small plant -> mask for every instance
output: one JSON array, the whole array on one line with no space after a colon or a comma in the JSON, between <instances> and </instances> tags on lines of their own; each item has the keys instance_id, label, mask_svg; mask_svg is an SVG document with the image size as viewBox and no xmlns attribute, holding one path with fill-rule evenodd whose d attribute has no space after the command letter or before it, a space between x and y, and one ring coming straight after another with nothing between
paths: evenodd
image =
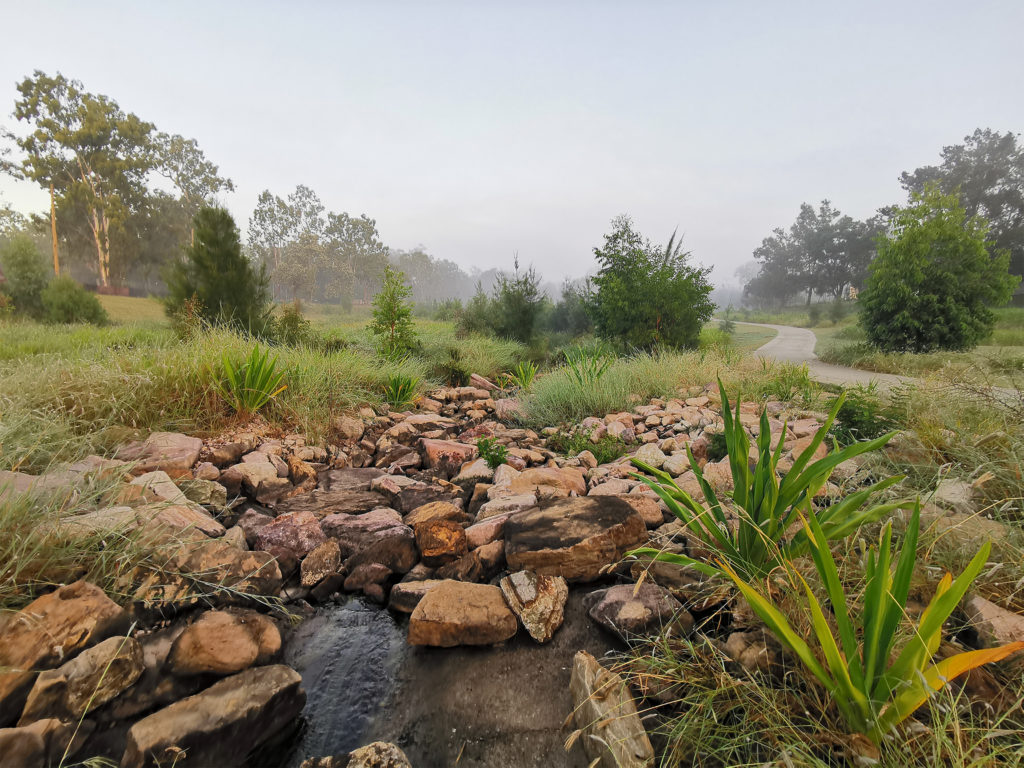
<instances>
[{"instance_id":1,"label":"small plant","mask_svg":"<svg viewBox=\"0 0 1024 768\"><path fill-rule=\"evenodd\" d=\"M866 386L860 386L847 390L845 399L838 410L835 424L831 432L840 443L846 445L860 440L873 439L896 427L896 423L886 413L877 391L877 384L873 382Z\"/></svg>"},{"instance_id":2,"label":"small plant","mask_svg":"<svg viewBox=\"0 0 1024 768\"><path fill-rule=\"evenodd\" d=\"M384 399L393 410L401 410L414 404L417 389L420 383L418 377L399 373L389 375L385 383L383 390Z\"/></svg>"},{"instance_id":3,"label":"small plant","mask_svg":"<svg viewBox=\"0 0 1024 768\"><path fill-rule=\"evenodd\" d=\"M506 446L500 443L493 437L483 437L477 440L477 448L480 455L491 469L495 469L506 462L508 457L508 450Z\"/></svg>"},{"instance_id":4,"label":"small plant","mask_svg":"<svg viewBox=\"0 0 1024 768\"><path fill-rule=\"evenodd\" d=\"M520 390L528 392L532 386L538 370L537 365L527 359L516 364L511 371L506 374L507 379L511 385Z\"/></svg>"},{"instance_id":5,"label":"small plant","mask_svg":"<svg viewBox=\"0 0 1024 768\"><path fill-rule=\"evenodd\" d=\"M745 579L764 577L786 559L807 551L809 539L801 532L786 541L787 532L801 514L812 516L811 500L826 483L835 467L844 461L881 448L897 433L891 432L872 441L853 444L812 462L813 455L823 442L845 397L840 395L826 421L780 482L776 469L783 451L786 429L784 425L774 451L767 413L762 411L757 446L757 460L750 466L750 440L740 419L740 401L732 413L726 390L719 380L726 443L734 486L730 506L739 514L739 525L729 525L725 506L705 478L689 447L686 451L707 503L702 506L676 484L670 475L633 457L632 463L657 481L639 474L632 475L649 485L671 510L692 532L718 550L720 558ZM895 475L858 491L816 513L817 519L829 539L841 538L900 506L899 502L862 508L874 495L904 479ZM709 575L722 575L721 568L687 557L644 547L631 554L689 566Z\"/></svg>"},{"instance_id":6,"label":"small plant","mask_svg":"<svg viewBox=\"0 0 1024 768\"><path fill-rule=\"evenodd\" d=\"M310 323L302 314L301 302L297 299L283 307L280 316L276 319L275 328L275 337L278 342L290 346L299 346L316 344L317 336Z\"/></svg>"},{"instance_id":7,"label":"small plant","mask_svg":"<svg viewBox=\"0 0 1024 768\"><path fill-rule=\"evenodd\" d=\"M555 434L548 438L547 447L552 450L568 457L573 457L584 451L590 451L595 457L599 465L614 461L626 453L627 447L624 441L612 435L604 435L595 443L590 440L590 432L577 431L570 434L562 433Z\"/></svg>"},{"instance_id":8,"label":"small plant","mask_svg":"<svg viewBox=\"0 0 1024 768\"><path fill-rule=\"evenodd\" d=\"M808 308L808 322L809 326L814 327L820 324L822 317L822 308L820 304L811 304Z\"/></svg>"},{"instance_id":9,"label":"small plant","mask_svg":"<svg viewBox=\"0 0 1024 768\"><path fill-rule=\"evenodd\" d=\"M705 433L707 437L708 443L706 451L706 457L709 462L717 462L724 458L728 455L728 443L724 432L715 432L711 433Z\"/></svg>"},{"instance_id":10,"label":"small plant","mask_svg":"<svg viewBox=\"0 0 1024 768\"><path fill-rule=\"evenodd\" d=\"M718 329L723 333L731 337L736 331L736 324L732 317L732 308L730 307L725 311L723 319L719 323Z\"/></svg>"},{"instance_id":11,"label":"small plant","mask_svg":"<svg viewBox=\"0 0 1024 768\"><path fill-rule=\"evenodd\" d=\"M448 386L455 387L467 386L471 375L463 362L461 350L456 347L449 347L447 351L447 357L436 365L436 373Z\"/></svg>"},{"instance_id":12,"label":"small plant","mask_svg":"<svg viewBox=\"0 0 1024 768\"><path fill-rule=\"evenodd\" d=\"M571 380L575 382L580 388L589 388L596 384L607 371L614 359L610 351L602 344L592 348L577 345L565 351L566 370Z\"/></svg>"},{"instance_id":13,"label":"small plant","mask_svg":"<svg viewBox=\"0 0 1024 768\"><path fill-rule=\"evenodd\" d=\"M205 314L202 303L197 294L194 293L169 313L171 324L174 331L178 338L184 341L188 341L199 335L208 324L204 319Z\"/></svg>"},{"instance_id":14,"label":"small plant","mask_svg":"<svg viewBox=\"0 0 1024 768\"><path fill-rule=\"evenodd\" d=\"M857 598L845 594L823 525L813 515L803 519L804 531L814 563L829 598L824 608L801 575L791 570L803 587L816 641L825 660L824 666L800 632L794 629L782 612L724 561L719 561L723 571L733 580L752 608L785 646L794 653L830 694L850 727L878 744L882 738L954 678L984 664L997 661L1023 648L1024 642L1015 642L996 648L963 652L929 665L940 643L942 626L987 562L991 544L986 542L961 575L954 580L949 572L940 580L934 596L901 652L894 656L894 648L901 623L906 620L905 610L916 558L920 508L915 504L895 569L891 548L892 525L890 520L880 533L878 547L867 552L862 612L852 615L848 608ZM825 614L831 615L838 631L838 641Z\"/></svg>"},{"instance_id":15,"label":"small plant","mask_svg":"<svg viewBox=\"0 0 1024 768\"><path fill-rule=\"evenodd\" d=\"M373 319L369 327L377 342L378 349L381 355L388 359L405 354L416 345L416 335L413 327L411 295L413 290L405 284L405 276L403 272L395 270L387 265L384 271L384 279L381 291L373 298Z\"/></svg>"},{"instance_id":16,"label":"small plant","mask_svg":"<svg viewBox=\"0 0 1024 768\"><path fill-rule=\"evenodd\" d=\"M218 391L237 414L244 416L253 415L288 386L283 383L285 372L277 370L277 356L270 358L268 349L261 352L260 347L256 345L244 363L236 364L225 355L222 359L224 378L215 382Z\"/></svg>"}]
</instances>

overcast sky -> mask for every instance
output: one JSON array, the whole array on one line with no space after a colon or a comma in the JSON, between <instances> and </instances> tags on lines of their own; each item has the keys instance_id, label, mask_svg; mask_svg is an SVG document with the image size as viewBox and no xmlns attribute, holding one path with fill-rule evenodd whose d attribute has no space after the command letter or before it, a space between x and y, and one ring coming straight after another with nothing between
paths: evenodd
<instances>
[{"instance_id":1,"label":"overcast sky","mask_svg":"<svg viewBox=\"0 0 1024 768\"><path fill-rule=\"evenodd\" d=\"M16 82L36 69L72 76L165 131L194 138L238 188L224 199L243 231L260 190L284 196L299 183L315 188L329 209L374 217L385 243L398 249L417 246L471 268L509 267L514 253L553 280L585 273L612 216L625 211L650 238L663 243L677 226L697 261L714 266L714 282L727 283L772 227L791 223L801 202L829 198L844 212L860 218L901 197L899 172L937 161L940 148L981 127L1018 132L1023 128L1024 1L1002 2L619 2L240 2L6 2L1 8L6 33L0 49L0 123L10 127ZM25 212L48 205L36 187L0 177L0 199Z\"/></svg>"}]
</instances>

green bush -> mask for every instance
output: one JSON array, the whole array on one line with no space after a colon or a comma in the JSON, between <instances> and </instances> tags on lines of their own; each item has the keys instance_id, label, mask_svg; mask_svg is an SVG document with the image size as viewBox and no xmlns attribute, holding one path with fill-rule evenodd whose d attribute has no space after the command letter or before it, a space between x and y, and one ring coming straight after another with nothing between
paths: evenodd
<instances>
[{"instance_id":1,"label":"green bush","mask_svg":"<svg viewBox=\"0 0 1024 768\"><path fill-rule=\"evenodd\" d=\"M224 326L263 336L270 328L272 305L268 288L269 279L264 268L256 270L242 252L238 229L230 213L222 208L205 207L193 218L194 240L185 250L185 258L172 266L167 275L168 297L165 302L166 313L174 320L186 310L186 301L197 299L191 309L201 312L203 321L211 325Z\"/></svg>"},{"instance_id":2,"label":"green bush","mask_svg":"<svg viewBox=\"0 0 1024 768\"><path fill-rule=\"evenodd\" d=\"M896 422L888 416L884 405L877 391L877 386L873 383L867 386L857 386L846 391L846 396L838 411L832 433L841 444L846 445L862 440L872 440L896 428Z\"/></svg>"},{"instance_id":3,"label":"green bush","mask_svg":"<svg viewBox=\"0 0 1024 768\"><path fill-rule=\"evenodd\" d=\"M233 361L226 353L222 358L223 376L215 378L215 385L222 396L235 412L244 417L255 413L288 387L284 384L285 372L277 370L278 357L269 358L269 349L261 352L259 346L255 346L245 361L240 363Z\"/></svg>"},{"instance_id":4,"label":"green bush","mask_svg":"<svg viewBox=\"0 0 1024 768\"><path fill-rule=\"evenodd\" d=\"M495 469L506 462L508 457L508 450L506 446L500 443L494 437L483 437L477 440L477 448L480 455L491 469Z\"/></svg>"},{"instance_id":5,"label":"green bush","mask_svg":"<svg viewBox=\"0 0 1024 768\"><path fill-rule=\"evenodd\" d=\"M406 285L404 273L386 265L382 288L373 300L373 319L368 328L376 339L378 350L382 356L391 359L405 354L415 347L417 341L412 319L412 304L410 300L412 289Z\"/></svg>"},{"instance_id":6,"label":"green bush","mask_svg":"<svg viewBox=\"0 0 1024 768\"><path fill-rule=\"evenodd\" d=\"M297 298L295 301L284 306L274 325L274 337L277 342L291 346L316 346L320 340L317 333L313 329L309 320L303 316L300 302Z\"/></svg>"},{"instance_id":7,"label":"green bush","mask_svg":"<svg viewBox=\"0 0 1024 768\"><path fill-rule=\"evenodd\" d=\"M808 308L808 325L814 327L820 324L822 317L822 308L820 304L811 304Z\"/></svg>"},{"instance_id":8,"label":"green bush","mask_svg":"<svg viewBox=\"0 0 1024 768\"><path fill-rule=\"evenodd\" d=\"M728 442L724 432L715 432L706 434L708 441L706 452L706 457L709 462L717 462L724 458L728 455Z\"/></svg>"},{"instance_id":9,"label":"green bush","mask_svg":"<svg viewBox=\"0 0 1024 768\"><path fill-rule=\"evenodd\" d=\"M401 410L412 406L415 400L417 391L420 381L417 377L406 374L388 374L383 389L383 395L386 403L394 410Z\"/></svg>"},{"instance_id":10,"label":"green bush","mask_svg":"<svg viewBox=\"0 0 1024 768\"><path fill-rule=\"evenodd\" d=\"M104 325L109 323L109 317L96 296L67 275L53 278L42 292L41 299L45 321L53 323L87 323L95 325Z\"/></svg>"},{"instance_id":11,"label":"green bush","mask_svg":"<svg viewBox=\"0 0 1024 768\"><path fill-rule=\"evenodd\" d=\"M538 370L537 365L532 362L528 361L521 361L514 366L512 370L505 375L507 380L510 385L524 392L528 392L531 388L536 377Z\"/></svg>"},{"instance_id":12,"label":"green bush","mask_svg":"<svg viewBox=\"0 0 1024 768\"><path fill-rule=\"evenodd\" d=\"M466 386L469 382L471 373L467 368L460 349L454 346L447 349L447 356L435 365L432 372L449 386L454 387Z\"/></svg>"},{"instance_id":13,"label":"green bush","mask_svg":"<svg viewBox=\"0 0 1024 768\"><path fill-rule=\"evenodd\" d=\"M838 299L830 304L829 309L829 318L834 325L838 325L847 315L847 306L842 300Z\"/></svg>"},{"instance_id":14,"label":"green bush","mask_svg":"<svg viewBox=\"0 0 1024 768\"><path fill-rule=\"evenodd\" d=\"M929 352L937 350L964 350L972 348L992 332L996 318L991 308L1007 303L1021 278L1008 274L1009 252L990 253L988 241L989 224L979 216L969 217L956 195L944 195L934 186L928 186L923 193L914 195L909 206L895 209L893 236L880 240L878 256L871 264L865 288L860 297L861 322L871 346L886 352Z\"/></svg>"},{"instance_id":15,"label":"green bush","mask_svg":"<svg viewBox=\"0 0 1024 768\"><path fill-rule=\"evenodd\" d=\"M0 251L0 267L6 280L0 287L0 291L10 297L16 312L35 318L43 316L42 293L53 274L33 242L28 236L18 235L10 240Z\"/></svg>"}]
</instances>

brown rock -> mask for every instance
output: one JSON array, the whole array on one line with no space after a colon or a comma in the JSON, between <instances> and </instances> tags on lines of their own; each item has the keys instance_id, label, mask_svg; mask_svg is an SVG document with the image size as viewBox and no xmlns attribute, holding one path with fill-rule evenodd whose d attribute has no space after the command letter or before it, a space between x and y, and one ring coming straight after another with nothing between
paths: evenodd
<instances>
[{"instance_id":1,"label":"brown rock","mask_svg":"<svg viewBox=\"0 0 1024 768\"><path fill-rule=\"evenodd\" d=\"M638 636L651 635L667 629L677 636L687 636L693 628L694 620L678 600L665 588L649 583L623 584L590 593L584 598L584 605L592 619L600 625L626 639Z\"/></svg>"},{"instance_id":2,"label":"brown rock","mask_svg":"<svg viewBox=\"0 0 1024 768\"><path fill-rule=\"evenodd\" d=\"M5 616L0 625L0 671L0 690L0 727L14 723L20 714L38 671L52 668L76 655L86 647L128 629L129 620L125 611L109 599L98 587L83 581L79 581L38 598L20 611Z\"/></svg>"},{"instance_id":3,"label":"brown rock","mask_svg":"<svg viewBox=\"0 0 1024 768\"><path fill-rule=\"evenodd\" d=\"M1001 607L978 595L972 595L964 602L964 611L978 635L983 647L994 647L1024 640L1024 617Z\"/></svg>"},{"instance_id":4,"label":"brown rock","mask_svg":"<svg viewBox=\"0 0 1024 768\"><path fill-rule=\"evenodd\" d=\"M248 754L294 723L302 711L306 697L301 688L301 678L294 670L281 665L251 669L220 681L200 693L177 702L137 722L129 731L127 747L120 764L122 768L140 768L173 763L182 768L190 766L215 766L227 768L244 764Z\"/></svg>"},{"instance_id":5,"label":"brown rock","mask_svg":"<svg viewBox=\"0 0 1024 768\"><path fill-rule=\"evenodd\" d=\"M350 572L365 563L381 563L395 573L402 574L407 572L416 564L418 557L414 533L411 528L403 523L401 517L394 509L382 508L360 515L334 514L324 518L322 522L323 529L328 536L338 541L342 560Z\"/></svg>"},{"instance_id":6,"label":"brown rock","mask_svg":"<svg viewBox=\"0 0 1024 768\"><path fill-rule=\"evenodd\" d=\"M632 507L642 518L648 529L655 529L662 525L665 521L661 506L660 499L643 492L639 492L620 497Z\"/></svg>"},{"instance_id":7,"label":"brown rock","mask_svg":"<svg viewBox=\"0 0 1024 768\"><path fill-rule=\"evenodd\" d=\"M352 592L361 591L365 595L379 603L384 604L384 586L394 573L386 566L379 563L366 563L356 567L344 581L344 590Z\"/></svg>"},{"instance_id":8,"label":"brown rock","mask_svg":"<svg viewBox=\"0 0 1024 768\"><path fill-rule=\"evenodd\" d=\"M167 664L172 674L182 676L205 674L227 675L236 673L260 662L266 663L279 652L281 645L280 632L271 621L254 612L230 613L223 611L208 611L192 624L174 641L169 654Z\"/></svg>"},{"instance_id":9,"label":"brown rock","mask_svg":"<svg viewBox=\"0 0 1024 768\"><path fill-rule=\"evenodd\" d=\"M383 742L375 742L366 746L360 747L349 754L346 768L412 768L410 763L404 752L394 744Z\"/></svg>"},{"instance_id":10,"label":"brown rock","mask_svg":"<svg viewBox=\"0 0 1024 768\"><path fill-rule=\"evenodd\" d=\"M542 467L525 470L512 480L508 487L513 495L532 493L539 499L546 499L566 497L573 493L580 496L585 495L587 490L583 473L579 469L571 468L560 469L548 467Z\"/></svg>"},{"instance_id":11,"label":"brown rock","mask_svg":"<svg viewBox=\"0 0 1024 768\"><path fill-rule=\"evenodd\" d=\"M308 512L294 512L281 515L258 530L255 547L266 550L275 547L290 552L294 557L301 559L327 539L315 516Z\"/></svg>"},{"instance_id":12,"label":"brown rock","mask_svg":"<svg viewBox=\"0 0 1024 768\"><path fill-rule=\"evenodd\" d=\"M528 571L519 571L501 579L500 586L506 601L533 639L541 643L548 642L563 622L565 604L568 597L568 587L566 581L558 576L540 576Z\"/></svg>"},{"instance_id":13,"label":"brown rock","mask_svg":"<svg viewBox=\"0 0 1024 768\"><path fill-rule=\"evenodd\" d=\"M118 459L136 463L132 473L137 475L156 470L162 470L173 478L189 475L191 468L197 461L202 447L202 441L198 438L190 437L179 433L163 432L154 432L142 443L132 443L121 447L118 452Z\"/></svg>"},{"instance_id":14,"label":"brown rock","mask_svg":"<svg viewBox=\"0 0 1024 768\"><path fill-rule=\"evenodd\" d=\"M354 442L358 441L362 438L365 431L365 425L362 419L346 415L342 415L335 418L332 424L341 439Z\"/></svg>"},{"instance_id":15,"label":"brown rock","mask_svg":"<svg viewBox=\"0 0 1024 768\"><path fill-rule=\"evenodd\" d=\"M440 579L427 579L418 581L403 581L393 586L389 598L388 607L397 612L410 614L429 590L445 581Z\"/></svg>"},{"instance_id":16,"label":"brown rock","mask_svg":"<svg viewBox=\"0 0 1024 768\"><path fill-rule=\"evenodd\" d=\"M66 759L72 758L81 748L84 742L94 729L94 724L88 720L77 723L60 721L56 719L43 719L21 727L0 729L0 768L30 768L64 764Z\"/></svg>"},{"instance_id":17,"label":"brown rock","mask_svg":"<svg viewBox=\"0 0 1024 768\"><path fill-rule=\"evenodd\" d=\"M302 561L300 571L301 586L312 588L329 575L339 570L341 562L340 548L336 540L328 539L312 550Z\"/></svg>"},{"instance_id":18,"label":"brown rock","mask_svg":"<svg viewBox=\"0 0 1024 768\"><path fill-rule=\"evenodd\" d=\"M420 442L420 447L426 466L431 469L436 469L447 477L458 474L463 464L472 460L476 454L476 449L475 445L445 440L435 440L423 438Z\"/></svg>"},{"instance_id":19,"label":"brown rock","mask_svg":"<svg viewBox=\"0 0 1024 768\"><path fill-rule=\"evenodd\" d=\"M500 589L494 586L452 581L446 581L431 589L424 595L410 617L408 644L447 647L462 645L489 645L502 642L514 636L517 626L516 618L505 603Z\"/></svg>"},{"instance_id":20,"label":"brown rock","mask_svg":"<svg viewBox=\"0 0 1024 768\"><path fill-rule=\"evenodd\" d=\"M439 501L426 504L412 511L403 518L404 522L415 530L422 524L436 520L446 520L458 523L468 522L469 516L459 507L449 502Z\"/></svg>"},{"instance_id":21,"label":"brown rock","mask_svg":"<svg viewBox=\"0 0 1024 768\"><path fill-rule=\"evenodd\" d=\"M462 526L458 523L451 520L441 519L434 519L421 524L415 529L416 541L424 564L430 567L439 566L457 559L468 552L466 535Z\"/></svg>"},{"instance_id":22,"label":"brown rock","mask_svg":"<svg viewBox=\"0 0 1024 768\"><path fill-rule=\"evenodd\" d=\"M504 513L487 518L471 526L466 529L467 545L471 550L503 538L505 524L512 513Z\"/></svg>"},{"instance_id":23,"label":"brown rock","mask_svg":"<svg viewBox=\"0 0 1024 768\"><path fill-rule=\"evenodd\" d=\"M627 503L617 497L598 497L567 498L542 507L513 514L505 524L506 559L511 569L531 570L540 575L559 575L570 581L591 581L599 577L605 568L619 561L627 551L643 545L647 542L646 526L638 513Z\"/></svg>"}]
</instances>

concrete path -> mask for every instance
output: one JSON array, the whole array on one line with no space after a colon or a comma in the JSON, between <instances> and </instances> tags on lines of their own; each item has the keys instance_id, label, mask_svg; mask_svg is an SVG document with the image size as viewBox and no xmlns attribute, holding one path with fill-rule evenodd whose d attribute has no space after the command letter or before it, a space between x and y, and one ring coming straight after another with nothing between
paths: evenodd
<instances>
[{"instance_id":1,"label":"concrete path","mask_svg":"<svg viewBox=\"0 0 1024 768\"><path fill-rule=\"evenodd\" d=\"M887 389L897 384L913 382L913 378L868 371L824 363L819 360L814 351L816 335L809 329L780 325L753 323L737 323L771 329L777 331L777 336L753 352L757 356L780 361L807 365L811 377L819 382L845 386L866 385L872 382L877 382L880 388Z\"/></svg>"}]
</instances>

